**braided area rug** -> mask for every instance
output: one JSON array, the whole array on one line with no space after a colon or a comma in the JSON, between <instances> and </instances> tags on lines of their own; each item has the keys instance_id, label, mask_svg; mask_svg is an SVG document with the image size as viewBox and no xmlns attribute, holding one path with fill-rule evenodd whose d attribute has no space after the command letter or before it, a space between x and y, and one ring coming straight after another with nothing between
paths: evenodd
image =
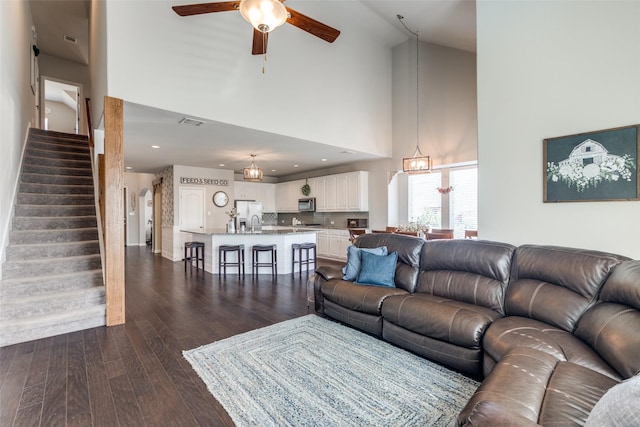
<instances>
[{"instance_id":1,"label":"braided area rug","mask_svg":"<svg viewBox=\"0 0 640 427\"><path fill-rule=\"evenodd\" d=\"M223 406L237 426L454 426L457 415L478 386L478 382L370 336L316 315L307 315L182 352L212 394Z\"/></svg>"}]
</instances>

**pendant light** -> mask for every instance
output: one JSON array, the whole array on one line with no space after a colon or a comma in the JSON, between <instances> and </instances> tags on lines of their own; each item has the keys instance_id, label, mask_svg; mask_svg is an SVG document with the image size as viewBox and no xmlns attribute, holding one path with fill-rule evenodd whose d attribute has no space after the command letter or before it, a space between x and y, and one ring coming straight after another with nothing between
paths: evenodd
<instances>
[{"instance_id":1,"label":"pendant light","mask_svg":"<svg viewBox=\"0 0 640 427\"><path fill-rule=\"evenodd\" d=\"M403 21L404 17L400 15L397 15L398 19L405 29L416 37L416 148L412 156L407 158L403 158L403 172L410 174L432 173L432 157L423 155L419 147L420 135L419 127L420 110L419 74L419 31L414 32L405 25Z\"/></svg>"},{"instance_id":2,"label":"pendant light","mask_svg":"<svg viewBox=\"0 0 640 427\"><path fill-rule=\"evenodd\" d=\"M243 169L243 178L245 181L260 182L263 180L263 170L256 166L255 161L256 154L251 154L252 160L250 167Z\"/></svg>"}]
</instances>

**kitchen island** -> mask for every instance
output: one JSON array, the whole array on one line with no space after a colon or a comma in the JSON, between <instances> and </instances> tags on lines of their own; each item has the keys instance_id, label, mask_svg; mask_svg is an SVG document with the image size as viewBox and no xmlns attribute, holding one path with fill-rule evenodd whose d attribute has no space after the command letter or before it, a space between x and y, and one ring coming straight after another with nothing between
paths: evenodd
<instances>
[{"instance_id":1,"label":"kitchen island","mask_svg":"<svg viewBox=\"0 0 640 427\"><path fill-rule=\"evenodd\" d=\"M205 245L205 271L218 275L218 249L220 245L234 245L245 244L245 274L251 274L252 270L251 247L256 244L267 245L275 244L277 248L277 274L292 274L292 245L298 243L317 243L316 236L317 230L302 227L296 228L290 228L265 229L261 231L230 233L223 229L185 230L180 230L187 234L184 241L202 241ZM237 258L235 253L228 253L227 262L236 262ZM227 267L227 274L237 274L237 268ZM268 268L260 269L259 274L271 274ZM295 272L299 271L299 263L295 264ZM261 256L261 262L266 261Z\"/></svg>"}]
</instances>

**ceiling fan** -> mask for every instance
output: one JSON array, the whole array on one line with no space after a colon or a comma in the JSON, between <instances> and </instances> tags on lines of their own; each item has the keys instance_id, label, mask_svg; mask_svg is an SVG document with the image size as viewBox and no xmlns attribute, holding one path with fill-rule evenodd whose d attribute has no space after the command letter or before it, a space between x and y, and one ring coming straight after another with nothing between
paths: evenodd
<instances>
[{"instance_id":1,"label":"ceiling fan","mask_svg":"<svg viewBox=\"0 0 640 427\"><path fill-rule=\"evenodd\" d=\"M183 16L239 10L243 17L254 26L252 54L257 55L266 54L267 48L268 33L286 22L330 43L336 40L341 32L285 6L282 0L237 0L230 1L174 6L172 8L178 15Z\"/></svg>"}]
</instances>

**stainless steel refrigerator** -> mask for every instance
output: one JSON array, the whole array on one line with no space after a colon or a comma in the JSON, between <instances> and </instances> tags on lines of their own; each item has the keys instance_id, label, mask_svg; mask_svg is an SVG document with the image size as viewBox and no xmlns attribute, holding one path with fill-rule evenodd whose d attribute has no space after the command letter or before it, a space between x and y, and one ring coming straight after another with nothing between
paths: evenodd
<instances>
[{"instance_id":1,"label":"stainless steel refrigerator","mask_svg":"<svg viewBox=\"0 0 640 427\"><path fill-rule=\"evenodd\" d=\"M261 231L263 218L262 217L262 202L251 200L235 200L235 207L239 215L236 220L236 230L240 233L243 229L243 224L245 232L256 231Z\"/></svg>"}]
</instances>

